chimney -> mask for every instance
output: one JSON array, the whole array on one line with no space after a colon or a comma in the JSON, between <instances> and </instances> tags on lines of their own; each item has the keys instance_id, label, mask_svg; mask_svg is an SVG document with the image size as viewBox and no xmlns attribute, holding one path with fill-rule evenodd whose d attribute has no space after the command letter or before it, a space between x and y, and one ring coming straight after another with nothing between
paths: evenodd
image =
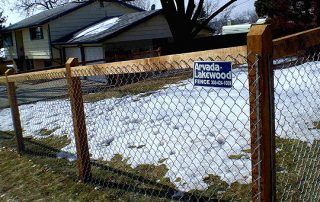
<instances>
[{"instance_id":1,"label":"chimney","mask_svg":"<svg viewBox=\"0 0 320 202\"><path fill-rule=\"evenodd\" d=\"M154 3L151 7L151 10L155 10L156 6Z\"/></svg>"},{"instance_id":2,"label":"chimney","mask_svg":"<svg viewBox=\"0 0 320 202\"><path fill-rule=\"evenodd\" d=\"M227 22L228 27L229 26L232 25L232 20L229 19Z\"/></svg>"}]
</instances>

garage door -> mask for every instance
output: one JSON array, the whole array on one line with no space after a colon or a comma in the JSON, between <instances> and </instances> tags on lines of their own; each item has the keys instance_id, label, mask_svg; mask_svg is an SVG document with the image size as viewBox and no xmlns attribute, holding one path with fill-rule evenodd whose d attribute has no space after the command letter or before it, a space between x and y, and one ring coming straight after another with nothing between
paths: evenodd
<instances>
[{"instance_id":1,"label":"garage door","mask_svg":"<svg viewBox=\"0 0 320 202\"><path fill-rule=\"evenodd\" d=\"M88 64L95 64L104 63L104 61L94 62L93 63L89 61L101 60L104 59L104 52L102 47L85 47L84 52L85 50L85 57ZM106 76L93 76L91 77L87 77L88 80L99 82L107 82L107 80Z\"/></svg>"},{"instance_id":2,"label":"garage door","mask_svg":"<svg viewBox=\"0 0 320 202\"><path fill-rule=\"evenodd\" d=\"M89 61L100 60L104 59L104 52L102 47L85 47L85 55L86 61ZM101 62L96 62L99 63L103 63L103 61Z\"/></svg>"},{"instance_id":3,"label":"garage door","mask_svg":"<svg viewBox=\"0 0 320 202\"><path fill-rule=\"evenodd\" d=\"M65 53L66 51L66 59L71 58L78 58L78 61L81 62L82 62L81 57L81 53L80 48L76 47L72 47L74 48L66 48Z\"/></svg>"}]
</instances>

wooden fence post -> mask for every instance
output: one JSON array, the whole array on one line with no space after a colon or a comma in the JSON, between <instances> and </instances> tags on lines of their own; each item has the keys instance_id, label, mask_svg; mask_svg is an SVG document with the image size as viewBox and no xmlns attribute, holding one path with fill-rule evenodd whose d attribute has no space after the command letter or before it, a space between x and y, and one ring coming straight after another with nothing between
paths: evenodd
<instances>
[{"instance_id":1,"label":"wooden fence post","mask_svg":"<svg viewBox=\"0 0 320 202\"><path fill-rule=\"evenodd\" d=\"M66 63L66 69L69 93L71 104L73 120L74 132L76 142L77 158L77 163L78 167L79 177L82 182L88 182L91 178L91 169L89 149L88 145L86 125L85 117L83 100L82 93L81 81L79 77L72 77L71 72L71 67L79 66L78 60L70 57Z\"/></svg>"},{"instance_id":2,"label":"wooden fence post","mask_svg":"<svg viewBox=\"0 0 320 202\"><path fill-rule=\"evenodd\" d=\"M275 193L275 129L274 93L273 60L273 47L271 27L268 25L254 25L251 29L247 37L248 60L249 74L250 108L250 123L251 141L252 163L252 195L253 201L275 201L276 198ZM260 79L257 86L256 73Z\"/></svg>"},{"instance_id":3,"label":"wooden fence post","mask_svg":"<svg viewBox=\"0 0 320 202\"><path fill-rule=\"evenodd\" d=\"M17 152L21 154L25 149L23 136L21 124L20 116L17 98L16 93L16 87L14 82L9 82L9 80L8 76L14 74L14 70L12 69L8 69L5 73L7 86L8 96L9 103L10 105L13 123L15 135L15 137L17 144Z\"/></svg>"}]
</instances>

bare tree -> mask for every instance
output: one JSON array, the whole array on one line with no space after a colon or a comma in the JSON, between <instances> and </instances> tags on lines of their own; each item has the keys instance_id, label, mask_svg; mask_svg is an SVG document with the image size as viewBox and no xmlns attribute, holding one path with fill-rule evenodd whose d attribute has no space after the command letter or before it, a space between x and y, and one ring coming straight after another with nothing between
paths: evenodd
<instances>
[{"instance_id":1,"label":"bare tree","mask_svg":"<svg viewBox=\"0 0 320 202\"><path fill-rule=\"evenodd\" d=\"M152 5L153 3L154 5L154 0L136 0L128 2L130 4L136 6L145 10L150 10Z\"/></svg>"},{"instance_id":2,"label":"bare tree","mask_svg":"<svg viewBox=\"0 0 320 202\"><path fill-rule=\"evenodd\" d=\"M4 25L7 19L7 18L8 17L4 16L3 12L4 13L2 9L0 11L0 57L1 56L5 55L4 54L4 49L2 49L4 45L4 37L2 31L2 30L5 26ZM1 61L1 57L0 58Z\"/></svg>"},{"instance_id":3,"label":"bare tree","mask_svg":"<svg viewBox=\"0 0 320 202\"><path fill-rule=\"evenodd\" d=\"M252 23L253 23L257 22L258 18L258 16L254 10L248 10L250 11L245 11L247 12L237 14L235 17L233 17L232 23L235 24Z\"/></svg>"},{"instance_id":4,"label":"bare tree","mask_svg":"<svg viewBox=\"0 0 320 202\"><path fill-rule=\"evenodd\" d=\"M4 12L1 8L0 11L0 32L2 28L3 30L4 26L4 25L7 19L7 16L4 15Z\"/></svg>"},{"instance_id":5,"label":"bare tree","mask_svg":"<svg viewBox=\"0 0 320 202\"><path fill-rule=\"evenodd\" d=\"M231 17L231 14L235 6L231 6L229 7L217 16L214 20L209 23L209 26L215 30L215 34L220 34L222 31L222 27L226 25L227 25L229 19L230 21Z\"/></svg>"},{"instance_id":6,"label":"bare tree","mask_svg":"<svg viewBox=\"0 0 320 202\"><path fill-rule=\"evenodd\" d=\"M218 8L220 1L221 0L217 0L215 1L206 1L203 5L201 12L198 18L198 22L202 22L207 19L210 15L212 13Z\"/></svg>"},{"instance_id":7,"label":"bare tree","mask_svg":"<svg viewBox=\"0 0 320 202\"><path fill-rule=\"evenodd\" d=\"M34 12L41 10L48 10L67 3L73 1L71 0L19 0L21 1L16 1L14 5L14 9L22 12L26 13L27 17L35 13Z\"/></svg>"},{"instance_id":8,"label":"bare tree","mask_svg":"<svg viewBox=\"0 0 320 202\"><path fill-rule=\"evenodd\" d=\"M48 10L67 3L71 2L94 1L99 1L100 3L107 2L118 1L116 0L18 0L20 1L15 1L11 9L24 13L28 16L29 16L33 14L38 11L44 10ZM123 1L131 4L146 10L149 10L154 0L121 0ZM1 7L3 7L6 5L10 4L10 0L2 0L2 3L0 3Z\"/></svg>"},{"instance_id":9,"label":"bare tree","mask_svg":"<svg viewBox=\"0 0 320 202\"><path fill-rule=\"evenodd\" d=\"M44 10L48 10L67 3L75 0L18 0L1 0L0 4L0 8L5 9L9 9L12 11L17 11L24 15L30 16L36 12ZM79 2L84 1L86 0L77 0Z\"/></svg>"},{"instance_id":10,"label":"bare tree","mask_svg":"<svg viewBox=\"0 0 320 202\"><path fill-rule=\"evenodd\" d=\"M204 17L201 14L205 5L205 0L199 0L196 6L195 0L187 0L187 3L183 0L160 0L167 20L174 39L178 46L180 46L180 49L187 49L189 45L192 46L192 44L186 42L192 41L193 38L198 35L198 34L204 27L208 25L209 22L231 5L238 0L230 0L218 9L211 13L208 13L206 18L202 19L199 26L199 18ZM213 1L209 0L207 1Z\"/></svg>"}]
</instances>

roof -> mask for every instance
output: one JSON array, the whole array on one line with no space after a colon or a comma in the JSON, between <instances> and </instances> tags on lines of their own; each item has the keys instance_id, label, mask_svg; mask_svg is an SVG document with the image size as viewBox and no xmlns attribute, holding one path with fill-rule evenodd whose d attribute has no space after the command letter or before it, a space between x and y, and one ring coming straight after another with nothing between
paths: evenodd
<instances>
[{"instance_id":1,"label":"roof","mask_svg":"<svg viewBox=\"0 0 320 202\"><path fill-rule=\"evenodd\" d=\"M161 10L152 10L150 11L146 11L127 14L106 18L97 22L90 26L88 26L78 31L71 34L56 41L52 44L73 44L94 43L98 43L110 38L111 38L124 31L151 18L152 17L157 15L161 13Z\"/></svg>"},{"instance_id":2,"label":"roof","mask_svg":"<svg viewBox=\"0 0 320 202\"><path fill-rule=\"evenodd\" d=\"M90 4L94 3L96 1L86 1L82 2L71 2L57 7L49 10L44 11L32 16L25 19L19 22L9 26L2 30L5 31L11 31L24 28L37 26L42 25L46 23L51 21L68 14L74 11ZM117 3L124 5L128 7L133 8L139 11L141 11L144 9L139 8L118 0Z\"/></svg>"}]
</instances>

